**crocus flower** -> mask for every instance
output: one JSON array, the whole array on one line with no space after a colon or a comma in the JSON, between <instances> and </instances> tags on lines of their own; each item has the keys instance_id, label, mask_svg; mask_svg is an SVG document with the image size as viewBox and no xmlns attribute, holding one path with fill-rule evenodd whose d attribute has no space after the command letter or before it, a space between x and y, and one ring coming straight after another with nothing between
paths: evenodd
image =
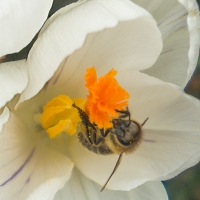
<instances>
[{"instance_id":1,"label":"crocus flower","mask_svg":"<svg viewBox=\"0 0 200 200\"><path fill-rule=\"evenodd\" d=\"M125 0L94 0L90 1L82 1L68 6L60 10L51 18L47 21L29 54L27 61L24 60L1 64L1 89L0 107L6 105L0 119L1 124L0 153L0 195L1 199L42 199L46 200L79 199L115 198L124 199L132 198L147 199L167 199L166 192L159 181L174 177L185 169L194 165L199 161L200 152L200 124L199 120L200 114L199 101L177 90L174 86L156 78L147 74L137 71L148 69L161 58L162 42L161 35L156 23L149 13L137 5ZM76 135L70 136L65 133L59 134L51 140L46 131L42 126L41 117L45 105L59 95L68 95L71 99L84 98L88 95L85 86L84 75L87 68L95 66L98 76L102 76L112 68L117 69L118 73L116 78L120 85L130 94L129 109L133 118L142 123L148 117L150 118L143 128L143 139L139 147L134 153L124 156L122 163L115 174L107 185L108 189L99 194L100 185L104 184L117 160L117 155L109 156L97 155L82 147L77 141ZM180 72L179 86L184 86L194 69L194 63L182 69L180 65L173 64L172 60L173 67ZM176 80L171 72L164 71L163 76L169 82L176 84ZM194 55L198 54L193 46L186 46L184 50L193 49ZM158 70L161 73L162 61ZM13 99L12 98L16 93L21 93ZM127 192L113 191L113 190L123 190ZM198 19L196 14L194 19Z\"/></svg>"}]
</instances>

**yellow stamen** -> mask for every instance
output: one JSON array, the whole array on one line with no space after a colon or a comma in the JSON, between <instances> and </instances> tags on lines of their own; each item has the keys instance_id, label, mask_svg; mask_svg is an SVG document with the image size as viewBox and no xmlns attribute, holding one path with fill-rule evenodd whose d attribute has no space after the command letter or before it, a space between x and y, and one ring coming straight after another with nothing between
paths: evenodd
<instances>
[{"instance_id":1,"label":"yellow stamen","mask_svg":"<svg viewBox=\"0 0 200 200\"><path fill-rule=\"evenodd\" d=\"M71 100L68 96L64 95L59 95L47 103L43 108L43 112L41 116L42 125L43 127L49 135L50 138L53 138L60 133L65 132L70 135L72 135L76 133L76 131L77 123L81 121L78 112L76 108L72 107L73 102L79 107L84 110L85 101L86 100L82 98L78 98Z\"/></svg>"},{"instance_id":2,"label":"yellow stamen","mask_svg":"<svg viewBox=\"0 0 200 200\"><path fill-rule=\"evenodd\" d=\"M118 112L115 111L118 110L123 110L126 108L124 107L128 105L128 98L130 97L129 93L120 86L117 81L114 77L117 73L117 71L113 69L112 69L106 74L98 79L97 80L96 71L94 67L87 69L87 71L85 75L86 87L88 88L89 94L87 97L86 107L85 108L91 122L97 124L99 128L109 128L113 125L112 124L111 122L112 118L117 117L119 116Z\"/></svg>"}]
</instances>

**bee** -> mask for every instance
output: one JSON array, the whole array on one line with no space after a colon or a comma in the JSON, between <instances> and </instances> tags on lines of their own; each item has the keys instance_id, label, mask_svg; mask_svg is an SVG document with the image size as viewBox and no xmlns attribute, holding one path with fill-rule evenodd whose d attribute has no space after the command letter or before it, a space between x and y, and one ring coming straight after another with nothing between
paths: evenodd
<instances>
[{"instance_id":1,"label":"bee","mask_svg":"<svg viewBox=\"0 0 200 200\"><path fill-rule=\"evenodd\" d=\"M78 110L80 118L81 118L80 131L78 134L78 138L81 144L90 151L94 152L94 153L103 155L118 154L119 156L113 171L103 186L101 192L103 191L110 179L117 169L121 162L123 154L128 154L133 152L141 142L142 138L142 126L147 122L148 118L141 124L136 121L131 119L131 115L127 106L126 110L116 110L119 114L119 118L114 118L111 122L113 127L105 130L100 128L95 124L90 122L89 117L85 112L74 103L72 106Z\"/></svg>"}]
</instances>

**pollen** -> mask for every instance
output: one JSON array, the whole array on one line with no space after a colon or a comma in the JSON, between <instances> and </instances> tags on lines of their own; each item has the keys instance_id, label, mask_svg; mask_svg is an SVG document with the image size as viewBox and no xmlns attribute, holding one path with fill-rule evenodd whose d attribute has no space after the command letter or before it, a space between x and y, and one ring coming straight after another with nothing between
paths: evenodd
<instances>
[{"instance_id":1,"label":"pollen","mask_svg":"<svg viewBox=\"0 0 200 200\"><path fill-rule=\"evenodd\" d=\"M116 79L115 80L115 75L118 74L116 70L112 69L106 74L98 79L97 78L96 71L94 67L90 68L88 68L85 75L85 79L86 83L85 85L88 90L89 94L88 93L85 109L89 117L91 122L97 124L99 128L108 128L112 127L111 119L115 118L119 117L118 111L117 113L116 110L125 110L125 108L128 104L128 100L130 96L128 92L120 86Z\"/></svg>"},{"instance_id":2,"label":"pollen","mask_svg":"<svg viewBox=\"0 0 200 200\"><path fill-rule=\"evenodd\" d=\"M47 103L43 108L43 112L41 116L42 127L45 129L48 134L50 138L54 138L57 135L63 132L68 133L66 134L72 135L76 133L77 124L81 121L77 109L71 106L74 102L79 108L84 109L85 103L85 99L81 98L71 99L68 96L64 95L59 95Z\"/></svg>"}]
</instances>

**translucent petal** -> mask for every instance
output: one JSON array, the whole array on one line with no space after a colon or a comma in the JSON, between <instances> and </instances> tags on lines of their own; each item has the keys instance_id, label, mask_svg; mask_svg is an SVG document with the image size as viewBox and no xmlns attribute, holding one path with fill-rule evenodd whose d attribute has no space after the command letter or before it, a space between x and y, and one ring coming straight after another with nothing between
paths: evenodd
<instances>
[{"instance_id":1,"label":"translucent petal","mask_svg":"<svg viewBox=\"0 0 200 200\"><path fill-rule=\"evenodd\" d=\"M0 134L0 172L0 188L1 192L0 195L0 199L5 199L14 200L18 199L41 200L48 200L52 199L57 191L62 188L66 181L69 179L73 165L69 158L51 149L48 145L46 146L38 142L39 140L31 134L32 130L31 129L27 130L20 120L15 117L11 112L10 117L8 121L4 126L2 131Z\"/></svg>"},{"instance_id":2,"label":"translucent petal","mask_svg":"<svg viewBox=\"0 0 200 200\"><path fill-rule=\"evenodd\" d=\"M131 2L124 0L110 0L109 2L105 0L97 0L95 1L83 1L69 10L66 6L66 12L62 11L59 16L54 17L42 33L30 52L28 59L28 63L29 83L26 89L21 96L20 102L30 98L39 92L44 85L53 75L56 71L54 78L50 80L46 86L49 87L56 84L60 86L64 84L68 87L75 89L74 84L83 80L83 76L87 67L96 66L100 72L109 68L144 69L150 67L156 60L161 50L162 46L161 35L153 18L144 10ZM67 83L69 79L73 79L73 85ZM61 62L63 63L57 71ZM66 64L66 59L68 59Z\"/></svg>"},{"instance_id":3,"label":"translucent petal","mask_svg":"<svg viewBox=\"0 0 200 200\"><path fill-rule=\"evenodd\" d=\"M9 110L6 106L0 116L0 132L2 129L4 124L8 121L9 117Z\"/></svg>"},{"instance_id":4,"label":"translucent petal","mask_svg":"<svg viewBox=\"0 0 200 200\"><path fill-rule=\"evenodd\" d=\"M26 61L24 60L19 60L21 61L2 63L4 64L0 64L0 85L3 87L0 87L0 108L3 106L15 96L13 95L15 95L22 92L25 88L28 82L28 78Z\"/></svg>"},{"instance_id":5,"label":"translucent petal","mask_svg":"<svg viewBox=\"0 0 200 200\"><path fill-rule=\"evenodd\" d=\"M197 62L199 54L199 21L198 6L196 0L135 0L131 0L141 6L150 12L158 23L158 26L162 34L163 42L163 49L161 54L157 61L152 68L143 71L148 74L156 77L162 80L181 86L183 89L191 77L196 67Z\"/></svg>"},{"instance_id":6,"label":"translucent petal","mask_svg":"<svg viewBox=\"0 0 200 200\"><path fill-rule=\"evenodd\" d=\"M168 198L165 190L161 182L149 182L142 185L135 189L128 191L117 191L105 189L103 192L100 192L101 186L88 179L77 170L73 170L73 172L72 176L69 181L65 184L64 188L57 193L54 199L55 200L65 200L67 196L68 200L101 200L113 200L111 199L120 200L124 199L129 200L135 199L142 200L168 200Z\"/></svg>"},{"instance_id":7,"label":"translucent petal","mask_svg":"<svg viewBox=\"0 0 200 200\"><path fill-rule=\"evenodd\" d=\"M42 26L48 15L48 13L52 4L53 0L32 0L28 1L24 0L20 0L16 1L12 0L8 0L6 1L0 1L0 23L1 27L0 40L0 47L1 45L0 53L0 57L4 55L14 53L19 51L27 45L33 38Z\"/></svg>"}]
</instances>

